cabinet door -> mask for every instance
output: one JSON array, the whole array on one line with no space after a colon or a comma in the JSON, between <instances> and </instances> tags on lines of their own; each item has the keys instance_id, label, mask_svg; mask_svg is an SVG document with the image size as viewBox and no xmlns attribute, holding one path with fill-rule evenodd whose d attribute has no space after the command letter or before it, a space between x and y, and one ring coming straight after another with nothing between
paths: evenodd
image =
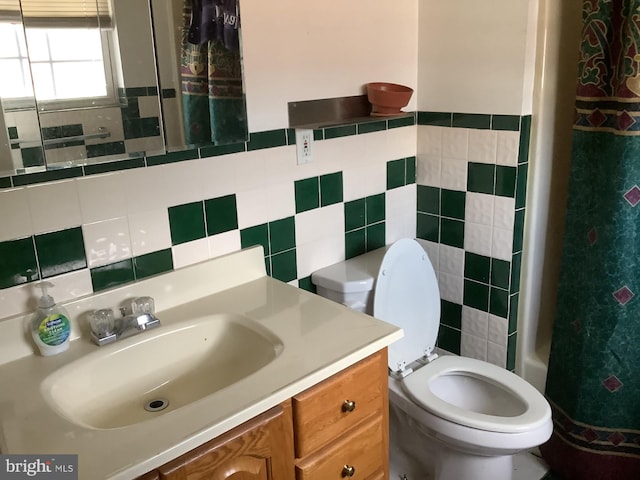
<instances>
[{"instance_id":1,"label":"cabinet door","mask_svg":"<svg viewBox=\"0 0 640 480\"><path fill-rule=\"evenodd\" d=\"M287 401L238 427L180 457L157 469L162 480L294 480L294 470L291 410L291 402Z\"/></svg>"}]
</instances>

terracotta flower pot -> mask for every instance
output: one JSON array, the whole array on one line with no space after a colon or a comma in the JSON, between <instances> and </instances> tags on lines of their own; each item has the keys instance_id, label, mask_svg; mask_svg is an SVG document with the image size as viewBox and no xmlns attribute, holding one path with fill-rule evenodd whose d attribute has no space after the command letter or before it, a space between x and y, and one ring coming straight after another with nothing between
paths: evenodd
<instances>
[{"instance_id":1,"label":"terracotta flower pot","mask_svg":"<svg viewBox=\"0 0 640 480\"><path fill-rule=\"evenodd\" d=\"M367 83L367 93L369 102L372 104L372 116L382 116L397 115L402 113L401 108L407 106L414 90L409 87L393 83L379 82Z\"/></svg>"}]
</instances>

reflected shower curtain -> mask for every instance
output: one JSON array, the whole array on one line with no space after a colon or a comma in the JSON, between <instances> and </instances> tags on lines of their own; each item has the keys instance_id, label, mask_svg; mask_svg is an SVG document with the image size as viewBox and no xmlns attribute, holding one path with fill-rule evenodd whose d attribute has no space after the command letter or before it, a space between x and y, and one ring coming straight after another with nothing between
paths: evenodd
<instances>
[{"instance_id":1,"label":"reflected shower curtain","mask_svg":"<svg viewBox=\"0 0 640 480\"><path fill-rule=\"evenodd\" d=\"M247 137L246 111L242 80L241 56L238 36L239 20L238 0L185 0L183 15L184 20L182 40L181 65L181 89L186 143L194 145L211 144L224 144L244 142Z\"/></svg>"},{"instance_id":2,"label":"reflected shower curtain","mask_svg":"<svg viewBox=\"0 0 640 480\"><path fill-rule=\"evenodd\" d=\"M565 480L640 480L640 24L640 0L585 0L583 12L583 37L581 42L573 146L566 225L556 318L554 328L546 391L553 410L554 436L540 449L552 470Z\"/></svg>"}]
</instances>

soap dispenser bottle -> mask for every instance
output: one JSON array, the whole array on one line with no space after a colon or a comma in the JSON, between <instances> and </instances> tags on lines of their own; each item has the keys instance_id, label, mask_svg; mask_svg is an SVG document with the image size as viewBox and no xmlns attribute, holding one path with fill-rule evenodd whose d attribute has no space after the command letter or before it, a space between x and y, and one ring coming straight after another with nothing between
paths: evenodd
<instances>
[{"instance_id":1,"label":"soap dispenser bottle","mask_svg":"<svg viewBox=\"0 0 640 480\"><path fill-rule=\"evenodd\" d=\"M71 326L69 319L69 315L63 307L56 305L52 296L48 295L47 288L54 286L48 282L41 282L37 285L42 289L42 294L38 302L38 307L33 316L31 325L33 340L38 347L41 355L46 356L54 355L66 351L69 347L69 342Z\"/></svg>"}]
</instances>

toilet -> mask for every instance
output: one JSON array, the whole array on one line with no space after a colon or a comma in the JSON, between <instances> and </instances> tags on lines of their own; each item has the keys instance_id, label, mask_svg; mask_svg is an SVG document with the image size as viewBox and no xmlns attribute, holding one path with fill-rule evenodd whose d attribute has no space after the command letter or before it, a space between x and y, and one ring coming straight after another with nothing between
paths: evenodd
<instances>
[{"instance_id":1,"label":"toilet","mask_svg":"<svg viewBox=\"0 0 640 480\"><path fill-rule=\"evenodd\" d=\"M553 428L549 403L536 389L520 377L503 368L479 360L436 352L436 342L440 319L440 300L437 279L426 252L415 239L402 239L391 245L322 269L312 274L312 282L316 285L318 294L402 328L405 336L388 347L391 464L396 474L409 480L512 480L514 454L540 445L550 437Z\"/></svg>"}]
</instances>

